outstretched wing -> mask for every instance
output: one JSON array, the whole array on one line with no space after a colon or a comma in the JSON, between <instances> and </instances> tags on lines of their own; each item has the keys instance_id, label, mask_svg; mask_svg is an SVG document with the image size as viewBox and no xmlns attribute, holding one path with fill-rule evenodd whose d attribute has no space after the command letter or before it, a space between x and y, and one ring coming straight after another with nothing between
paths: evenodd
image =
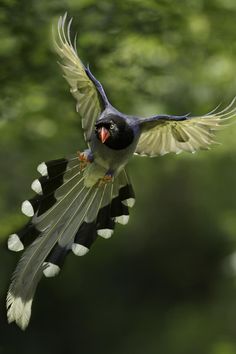
<instances>
[{"instance_id":1,"label":"outstretched wing","mask_svg":"<svg viewBox=\"0 0 236 354\"><path fill-rule=\"evenodd\" d=\"M225 122L236 115L236 108L234 107L235 99L226 108L218 112L215 110L205 115L193 117L187 115L183 116L159 115L145 119L140 119L141 134L135 153L140 155L154 157L154 156L163 155L171 152L178 153L185 151L194 153L196 151L202 149L209 149L209 145L215 142L215 131L220 129Z\"/></svg>"},{"instance_id":2,"label":"outstretched wing","mask_svg":"<svg viewBox=\"0 0 236 354\"><path fill-rule=\"evenodd\" d=\"M85 141L89 144L92 131L93 131L95 122L108 103L106 95L101 84L92 74L88 67L85 67L79 57L76 48L76 36L73 45L70 36L70 30L72 19L67 23L67 13L64 16L59 18L57 29L57 33L53 33L53 37L56 51L61 59L60 64L64 73L64 76L70 86L70 91L77 101L76 108L77 112L80 114L82 121L82 127L84 130Z\"/></svg>"}]
</instances>

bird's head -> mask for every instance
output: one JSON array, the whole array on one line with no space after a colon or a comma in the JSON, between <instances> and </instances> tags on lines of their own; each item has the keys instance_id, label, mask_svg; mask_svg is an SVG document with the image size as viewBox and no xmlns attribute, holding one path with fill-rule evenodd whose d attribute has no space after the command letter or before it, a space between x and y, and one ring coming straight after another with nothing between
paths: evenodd
<instances>
[{"instance_id":1,"label":"bird's head","mask_svg":"<svg viewBox=\"0 0 236 354\"><path fill-rule=\"evenodd\" d=\"M110 148L115 150L119 150L124 149L132 143L134 139L134 132L132 128L129 124L125 117L115 116L113 115L99 119L95 126L95 133L98 139L104 144Z\"/></svg>"}]
</instances>

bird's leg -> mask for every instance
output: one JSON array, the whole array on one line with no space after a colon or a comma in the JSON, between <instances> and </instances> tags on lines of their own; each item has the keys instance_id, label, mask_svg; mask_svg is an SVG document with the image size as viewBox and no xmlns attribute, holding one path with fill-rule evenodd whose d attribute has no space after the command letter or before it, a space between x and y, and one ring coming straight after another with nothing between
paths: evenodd
<instances>
[{"instance_id":1,"label":"bird's leg","mask_svg":"<svg viewBox=\"0 0 236 354\"><path fill-rule=\"evenodd\" d=\"M99 183L98 181L99 186L109 183L113 180L114 172L115 171L109 170L108 170L104 176L99 180Z\"/></svg>"},{"instance_id":2,"label":"bird's leg","mask_svg":"<svg viewBox=\"0 0 236 354\"><path fill-rule=\"evenodd\" d=\"M86 150L82 152L78 151L77 151L79 162L80 160L80 169L81 171L84 170L89 163L93 162L93 155L91 151L92 150L87 149Z\"/></svg>"}]
</instances>

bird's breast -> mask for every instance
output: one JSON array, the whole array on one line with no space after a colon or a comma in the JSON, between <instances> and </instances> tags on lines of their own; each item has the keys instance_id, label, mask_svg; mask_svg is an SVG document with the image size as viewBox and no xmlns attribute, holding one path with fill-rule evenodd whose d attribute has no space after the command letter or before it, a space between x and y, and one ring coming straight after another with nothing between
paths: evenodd
<instances>
[{"instance_id":1,"label":"bird's breast","mask_svg":"<svg viewBox=\"0 0 236 354\"><path fill-rule=\"evenodd\" d=\"M95 136L94 136L91 141L91 149L94 157L94 161L101 166L108 170L112 170L114 171L119 170L127 164L129 160L132 156L135 150L137 144L133 144L128 147L124 148L126 149L116 150L110 148L104 144L102 144L100 140Z\"/></svg>"}]
</instances>

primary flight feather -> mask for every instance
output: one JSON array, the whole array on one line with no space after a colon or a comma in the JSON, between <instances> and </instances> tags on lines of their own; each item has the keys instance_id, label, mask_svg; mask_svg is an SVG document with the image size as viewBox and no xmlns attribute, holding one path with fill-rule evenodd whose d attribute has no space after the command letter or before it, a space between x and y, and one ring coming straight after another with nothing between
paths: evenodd
<instances>
[{"instance_id":1,"label":"primary flight feather","mask_svg":"<svg viewBox=\"0 0 236 354\"><path fill-rule=\"evenodd\" d=\"M207 149L214 142L215 132L230 118L236 116L235 99L223 111L213 111L206 115L193 117L186 115L181 116L167 115L158 115L148 118L142 118L123 114L111 105L100 82L94 77L89 68L84 66L70 37L70 29L72 20L67 21L67 16L60 17L54 39L55 48L60 58L60 62L65 78L70 86L70 90L76 101L76 108L81 120L88 149L66 158L41 163L37 169L41 176L30 185L37 196L22 203L22 212L31 219L24 228L9 236L8 243L8 248L13 251L20 251L26 249L14 272L7 297L8 321L17 323L22 329L26 328L30 320L33 297L38 283L42 276L53 277L59 273L67 254L71 252L81 257L86 254L98 236L107 239L112 236L116 223L126 224L129 219L129 208L133 206L135 201L135 195L128 175L126 171L126 164L134 154L150 156L157 156L172 152L179 153L183 151L192 152L202 149Z\"/></svg>"}]
</instances>

